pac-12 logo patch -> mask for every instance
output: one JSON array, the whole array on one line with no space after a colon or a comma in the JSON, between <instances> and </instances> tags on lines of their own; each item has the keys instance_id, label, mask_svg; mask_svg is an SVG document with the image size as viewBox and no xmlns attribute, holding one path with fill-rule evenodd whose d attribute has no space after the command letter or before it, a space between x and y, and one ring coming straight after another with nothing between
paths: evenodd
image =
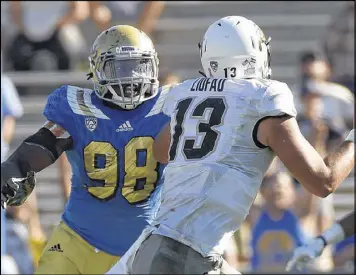
<instances>
[{"instance_id":1,"label":"pac-12 logo patch","mask_svg":"<svg viewBox=\"0 0 356 275\"><path fill-rule=\"evenodd\" d=\"M96 129L97 125L98 121L97 123L97 118L93 117L88 117L86 118L85 119L85 125L89 131L94 131Z\"/></svg>"},{"instance_id":2,"label":"pac-12 logo patch","mask_svg":"<svg viewBox=\"0 0 356 275\"><path fill-rule=\"evenodd\" d=\"M218 62L216 61L210 61L210 66L213 71L216 72L218 68Z\"/></svg>"}]
</instances>

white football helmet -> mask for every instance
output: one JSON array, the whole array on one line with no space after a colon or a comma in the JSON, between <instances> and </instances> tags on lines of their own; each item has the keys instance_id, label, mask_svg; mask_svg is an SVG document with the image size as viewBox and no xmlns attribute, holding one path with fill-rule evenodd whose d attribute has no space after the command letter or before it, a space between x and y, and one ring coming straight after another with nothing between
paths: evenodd
<instances>
[{"instance_id":1,"label":"white football helmet","mask_svg":"<svg viewBox=\"0 0 356 275\"><path fill-rule=\"evenodd\" d=\"M266 39L264 34L260 28L252 21L240 16L229 16L220 19L209 26L204 36L203 40L199 45L202 66L206 76L211 77L232 79L247 78L271 78L270 57L270 38Z\"/></svg>"}]
</instances>

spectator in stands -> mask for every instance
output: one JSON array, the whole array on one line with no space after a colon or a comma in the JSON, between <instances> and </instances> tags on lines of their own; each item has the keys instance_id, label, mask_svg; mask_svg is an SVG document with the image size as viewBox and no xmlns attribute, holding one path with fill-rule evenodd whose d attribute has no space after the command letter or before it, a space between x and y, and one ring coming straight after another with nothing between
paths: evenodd
<instances>
[{"instance_id":1,"label":"spectator in stands","mask_svg":"<svg viewBox=\"0 0 356 275\"><path fill-rule=\"evenodd\" d=\"M327 101L326 91L324 90L324 95L316 85L327 84L325 90L329 87L327 80L329 73L329 68L326 62L320 58L316 58L306 65L306 69L309 78L302 93L302 98L303 108L298 119L299 126L303 135L318 152L322 155L326 155L328 151L332 149L334 145L341 141L345 132L343 121L340 116L344 114L334 112L334 117L325 115L326 103L330 104L326 107L331 111L336 106ZM299 186L296 193L300 205L295 209L295 213L298 215L304 231L308 236L316 236L332 224L334 218L333 195L331 195L326 198L318 198L306 191L303 187ZM316 271L329 271L332 267L331 249L326 249L323 254L310 268ZM335 97L332 97L336 105ZM329 91L330 96L334 94Z\"/></svg>"},{"instance_id":2,"label":"spectator in stands","mask_svg":"<svg viewBox=\"0 0 356 275\"><path fill-rule=\"evenodd\" d=\"M112 11L113 15L113 19L116 23L119 19L121 23L134 20L137 22L136 27L141 30L151 37L159 18L164 10L165 6L164 1L108 1L107 5Z\"/></svg>"},{"instance_id":3,"label":"spectator in stands","mask_svg":"<svg viewBox=\"0 0 356 275\"><path fill-rule=\"evenodd\" d=\"M71 51L71 57L74 65L73 70L88 71L88 54L91 46L91 42L94 41L98 34L103 31L109 28L112 24L112 11L108 7L110 4L110 2L96 1L81 1L81 5L88 10L88 17L80 24L80 28L77 29L74 35L68 32L67 39L63 41L67 41L67 48L70 48L71 41L75 42L78 36L80 36L82 46L78 47L76 51Z\"/></svg>"},{"instance_id":4,"label":"spectator in stands","mask_svg":"<svg viewBox=\"0 0 356 275\"><path fill-rule=\"evenodd\" d=\"M33 258L32 257L29 245L29 234L27 226L28 220L32 213L28 213L29 208L25 205L27 202L24 205L24 207L9 207L6 211L6 238L7 254L12 257L15 261L20 274L33 274L34 270Z\"/></svg>"},{"instance_id":5,"label":"spectator in stands","mask_svg":"<svg viewBox=\"0 0 356 275\"><path fill-rule=\"evenodd\" d=\"M307 84L309 81L311 77L310 69L310 65L316 60L321 58L318 54L318 53L311 51L305 51L307 52L303 52L300 56L300 78L301 76L300 83L300 87L299 91L301 96L308 92L308 89Z\"/></svg>"},{"instance_id":6,"label":"spectator in stands","mask_svg":"<svg viewBox=\"0 0 356 275\"><path fill-rule=\"evenodd\" d=\"M313 60L305 64L302 72L306 72L306 82L302 83L302 87L300 95L302 104L299 113L300 115L298 119L299 125L303 134L309 141L313 134L314 127L323 127L328 150L332 149L332 145L341 141L344 136L352 127L354 112L354 96L347 88L328 81L330 73L330 68L327 62L319 57L315 57Z\"/></svg>"},{"instance_id":7,"label":"spectator in stands","mask_svg":"<svg viewBox=\"0 0 356 275\"><path fill-rule=\"evenodd\" d=\"M286 264L294 249L303 243L305 238L299 219L292 210L294 206L295 194L294 186L291 178L287 172L278 171L266 176L262 183L260 191L263 198L263 204L259 207L255 205L251 208L250 213L247 219L251 229L251 247L252 251L251 266L253 272L275 272L284 271Z\"/></svg>"},{"instance_id":8,"label":"spectator in stands","mask_svg":"<svg viewBox=\"0 0 356 275\"><path fill-rule=\"evenodd\" d=\"M16 123L16 119L21 117L23 114L23 108L19 98L17 90L10 78L2 73L1 78L1 119L2 123L1 134L1 161L3 161L8 152L9 146L11 142L15 132Z\"/></svg>"},{"instance_id":9,"label":"spectator in stands","mask_svg":"<svg viewBox=\"0 0 356 275\"><path fill-rule=\"evenodd\" d=\"M314 196L299 186L294 184L292 178L278 159L276 159L266 175L261 186L260 192L261 196L255 202L251 209L250 213L246 220L251 232L251 265L252 271L265 272L278 272L284 270L285 264L289 255L295 246L305 241L310 237L316 236L333 222L334 214L332 202L328 201L328 205L324 205ZM319 259L309 266L309 271L316 272L321 272L330 271L333 266L331 254L331 250L327 249Z\"/></svg>"},{"instance_id":10,"label":"spectator in stands","mask_svg":"<svg viewBox=\"0 0 356 275\"><path fill-rule=\"evenodd\" d=\"M36 192L33 192L25 203L19 207L8 207L7 212L7 221L8 225L7 232L7 238L6 242L8 247L8 252L15 260L20 270L24 272L23 274L30 274L29 272L35 267L37 267L39 259L46 244L46 237L40 222L38 211ZM19 232L19 227L22 230Z\"/></svg>"},{"instance_id":11,"label":"spectator in stands","mask_svg":"<svg viewBox=\"0 0 356 275\"><path fill-rule=\"evenodd\" d=\"M112 16L110 9L100 1L88 1L89 7L89 18L90 18L94 21L96 25L98 30L101 32L109 28L111 24Z\"/></svg>"},{"instance_id":12,"label":"spectator in stands","mask_svg":"<svg viewBox=\"0 0 356 275\"><path fill-rule=\"evenodd\" d=\"M354 42L355 28L354 24L355 16L355 6L354 1L349 1L340 13L333 21L330 25L327 34L326 40L324 41L325 53L332 67L332 71L331 80L337 83L344 85L354 93L355 78L354 65L354 57L355 47Z\"/></svg>"},{"instance_id":13,"label":"spectator in stands","mask_svg":"<svg viewBox=\"0 0 356 275\"><path fill-rule=\"evenodd\" d=\"M144 9L140 15L138 20L137 27L139 29L146 33L149 36L151 36L154 30L159 18L163 12L165 7L165 5L164 1L146 1Z\"/></svg>"},{"instance_id":14,"label":"spectator in stands","mask_svg":"<svg viewBox=\"0 0 356 275\"><path fill-rule=\"evenodd\" d=\"M56 61L56 68L59 70L68 70L70 67L70 61L69 56L64 47L60 37L61 32L69 25L73 25L85 19L88 15L88 9L79 1L60 1L54 2L44 1L9 1L12 18L18 29L18 33L11 44L8 53L13 66L14 70L19 71L28 71L32 69L33 65L33 59L39 51L45 50L53 55Z\"/></svg>"},{"instance_id":15,"label":"spectator in stands","mask_svg":"<svg viewBox=\"0 0 356 275\"><path fill-rule=\"evenodd\" d=\"M162 76L159 78L160 84L160 86L163 86L172 84L176 84L180 83L181 80L179 76L174 73L168 72L170 73L163 73L165 72L159 74Z\"/></svg>"},{"instance_id":16,"label":"spectator in stands","mask_svg":"<svg viewBox=\"0 0 356 275\"><path fill-rule=\"evenodd\" d=\"M307 239L308 238L314 237L319 235L327 228L333 223L335 215L333 204L333 197L329 197L321 199L313 195L300 185L297 185L296 192L296 196L295 203L293 209L294 212L297 216L300 222L302 229ZM330 247L329 247L324 250L322 255L310 265L309 264L308 270L312 272L328 272L332 270L333 266L332 255L332 251Z\"/></svg>"},{"instance_id":17,"label":"spectator in stands","mask_svg":"<svg viewBox=\"0 0 356 275\"><path fill-rule=\"evenodd\" d=\"M35 256L39 258L38 254L42 252L46 238L42 229L37 211L36 195L34 193L26 203L18 208L18 215L9 214L10 219L3 220L4 216L4 211L2 210L1 234L2 238L1 245L2 245L2 256L3 254L3 247L7 244L6 254L14 259L17 264L16 268L19 270L20 274L28 274L33 271L32 264L31 254L28 249L28 244L26 240L25 246L22 244L23 240L22 232L27 232L24 222L18 222L24 220L28 221L30 232L28 241L30 242L31 250L36 253ZM2 146L1 151L1 161L3 161L7 155L15 130L16 123L16 119L22 116L23 112L23 108L18 95L17 90L9 77L2 74L1 87L1 117L2 121L1 142ZM2 237L6 234L6 242Z\"/></svg>"},{"instance_id":18,"label":"spectator in stands","mask_svg":"<svg viewBox=\"0 0 356 275\"><path fill-rule=\"evenodd\" d=\"M35 192L28 198L25 204L16 208L23 208L26 210L17 209L21 211L26 211L27 217L22 218L15 216L18 220L22 220L27 227L29 235L28 238L28 243L34 266L37 268L40 257L42 254L43 250L46 246L47 240L46 236L40 221L39 211L37 203L37 196Z\"/></svg>"},{"instance_id":19,"label":"spectator in stands","mask_svg":"<svg viewBox=\"0 0 356 275\"><path fill-rule=\"evenodd\" d=\"M23 113L23 109L20 101L15 87L10 78L2 74L2 51L1 54L1 162L3 162L8 152L9 145L13 137L15 129L16 123L16 118L21 117ZM5 211L1 208L1 257L7 254L5 238L6 232L6 228ZM2 270L2 274L4 273L10 270ZM8 257L6 259L10 261L12 260Z\"/></svg>"}]
</instances>

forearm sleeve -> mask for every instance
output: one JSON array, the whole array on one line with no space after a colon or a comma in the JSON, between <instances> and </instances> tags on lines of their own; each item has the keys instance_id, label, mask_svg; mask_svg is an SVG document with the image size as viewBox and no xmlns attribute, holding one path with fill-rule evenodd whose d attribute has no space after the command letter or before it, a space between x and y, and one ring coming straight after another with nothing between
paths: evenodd
<instances>
[{"instance_id":1,"label":"forearm sleeve","mask_svg":"<svg viewBox=\"0 0 356 275\"><path fill-rule=\"evenodd\" d=\"M11 167L15 164L18 168L18 171L12 171L11 177L26 177L28 172L34 172L36 173L53 164L64 151L69 149L72 147L73 143L72 137L64 138L57 138L49 129L45 128L41 128L37 133L27 138L15 151L8 159L5 163L12 163ZM5 172L2 168L2 173ZM15 172L16 175L12 174Z\"/></svg>"}]
</instances>

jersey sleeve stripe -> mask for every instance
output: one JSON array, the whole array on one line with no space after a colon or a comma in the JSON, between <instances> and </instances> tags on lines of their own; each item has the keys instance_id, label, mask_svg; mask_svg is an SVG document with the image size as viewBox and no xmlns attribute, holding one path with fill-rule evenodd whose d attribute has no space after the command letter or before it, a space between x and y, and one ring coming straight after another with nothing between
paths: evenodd
<instances>
[{"instance_id":1,"label":"jersey sleeve stripe","mask_svg":"<svg viewBox=\"0 0 356 275\"><path fill-rule=\"evenodd\" d=\"M89 109L93 115L94 116L98 118L105 119L109 119L103 112L92 104L91 99L91 94L94 92L90 90L85 90L84 93L84 102L85 106L89 108Z\"/></svg>"},{"instance_id":2,"label":"jersey sleeve stripe","mask_svg":"<svg viewBox=\"0 0 356 275\"><path fill-rule=\"evenodd\" d=\"M77 101L79 105L80 108L84 114L84 115L89 116L95 116L92 112L91 110L87 105L85 101L85 92L83 90L79 90L78 92L77 90Z\"/></svg>"},{"instance_id":3,"label":"jersey sleeve stripe","mask_svg":"<svg viewBox=\"0 0 356 275\"><path fill-rule=\"evenodd\" d=\"M151 110L145 117L145 118L149 117L153 115L155 115L161 112L162 110L163 105L166 98L166 96L170 90L171 90L174 85L167 85L159 88L160 90L159 97L157 101Z\"/></svg>"},{"instance_id":4,"label":"jersey sleeve stripe","mask_svg":"<svg viewBox=\"0 0 356 275\"><path fill-rule=\"evenodd\" d=\"M103 119L109 119L104 113L93 105L91 101L91 95L93 91L80 89L76 87L70 86L68 86L67 95L67 99L69 104L71 108L74 113L79 115L95 117Z\"/></svg>"},{"instance_id":5,"label":"jersey sleeve stripe","mask_svg":"<svg viewBox=\"0 0 356 275\"><path fill-rule=\"evenodd\" d=\"M78 102L77 97L77 90L75 87L69 86L68 85L67 92L67 100L72 110L75 114L84 115L85 115L81 109Z\"/></svg>"}]
</instances>

